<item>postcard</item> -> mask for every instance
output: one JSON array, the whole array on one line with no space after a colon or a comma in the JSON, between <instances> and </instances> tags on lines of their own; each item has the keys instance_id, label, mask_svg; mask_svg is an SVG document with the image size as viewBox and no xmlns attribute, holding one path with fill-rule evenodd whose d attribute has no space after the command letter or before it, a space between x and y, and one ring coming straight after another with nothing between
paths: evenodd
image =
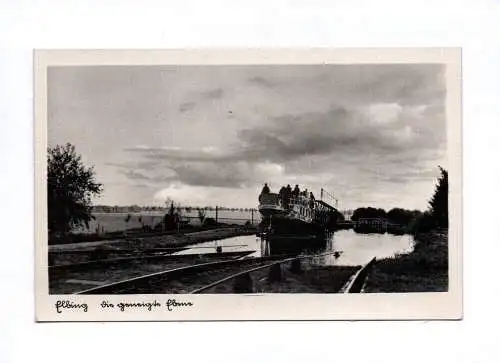
<instances>
[{"instance_id":1,"label":"postcard","mask_svg":"<svg viewBox=\"0 0 500 363\"><path fill-rule=\"evenodd\" d=\"M462 319L462 237L461 50L457 48L314 48L310 49L85 50L35 50L34 59L36 216L35 257L36 321L60 321L186 321Z\"/></svg>"}]
</instances>

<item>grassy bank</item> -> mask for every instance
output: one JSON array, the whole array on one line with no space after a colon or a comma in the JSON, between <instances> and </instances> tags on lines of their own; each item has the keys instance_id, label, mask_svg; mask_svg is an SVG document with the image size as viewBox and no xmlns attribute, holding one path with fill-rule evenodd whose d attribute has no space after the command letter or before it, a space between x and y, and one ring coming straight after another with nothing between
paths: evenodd
<instances>
[{"instance_id":1,"label":"grassy bank","mask_svg":"<svg viewBox=\"0 0 500 363\"><path fill-rule=\"evenodd\" d=\"M414 251L409 254L380 260L376 262L368 278L365 288L365 292L369 293L390 292L439 292L448 290L448 235L446 231L433 231L416 235Z\"/></svg>"},{"instance_id":2,"label":"grassy bank","mask_svg":"<svg viewBox=\"0 0 500 363\"><path fill-rule=\"evenodd\" d=\"M94 242L99 241L107 241L121 239L153 237L172 235L186 234L205 231L216 230L222 228L235 228L252 229L252 225L231 225L223 223L220 223L216 225L202 225L196 226L190 225L184 226L178 230L162 231L147 230L139 228L103 233L70 233L65 235L55 236L49 236L48 244L53 245Z\"/></svg>"},{"instance_id":3,"label":"grassy bank","mask_svg":"<svg viewBox=\"0 0 500 363\"><path fill-rule=\"evenodd\" d=\"M122 238L118 238L113 240L106 240L52 245L48 247L50 252L94 249L97 248L122 249L132 249L137 250L155 248L167 248L182 247L187 245L228 238L238 236L256 234L256 229L252 227L239 226L237 227L232 227L216 228L194 232L186 233L174 233L158 235L138 236Z\"/></svg>"}]
</instances>

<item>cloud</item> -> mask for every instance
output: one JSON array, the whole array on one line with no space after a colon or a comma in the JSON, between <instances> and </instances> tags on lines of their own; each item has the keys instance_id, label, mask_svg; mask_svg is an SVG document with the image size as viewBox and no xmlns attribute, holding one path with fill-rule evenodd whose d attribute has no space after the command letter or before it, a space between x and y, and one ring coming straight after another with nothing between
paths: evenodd
<instances>
[{"instance_id":1,"label":"cloud","mask_svg":"<svg viewBox=\"0 0 500 363\"><path fill-rule=\"evenodd\" d=\"M202 93L202 94L205 98L214 100L215 99L220 99L224 96L225 92L222 88L216 88Z\"/></svg>"},{"instance_id":2,"label":"cloud","mask_svg":"<svg viewBox=\"0 0 500 363\"><path fill-rule=\"evenodd\" d=\"M135 188L146 189L150 188L150 185L146 184L133 184L132 187Z\"/></svg>"},{"instance_id":3,"label":"cloud","mask_svg":"<svg viewBox=\"0 0 500 363\"><path fill-rule=\"evenodd\" d=\"M205 161L209 162L236 160L226 153L221 153L218 148L212 147L206 147L199 149L191 149L176 147L153 147L143 148L131 147L129 148L125 148L124 151L133 153L137 153L148 159L159 161L163 160L168 161Z\"/></svg>"},{"instance_id":4,"label":"cloud","mask_svg":"<svg viewBox=\"0 0 500 363\"><path fill-rule=\"evenodd\" d=\"M239 188L245 185L251 178L251 167L246 163L225 163L203 162L197 161L199 162L179 163L173 163L169 166L175 171L178 176L178 180L187 185L196 186L226 187Z\"/></svg>"},{"instance_id":5,"label":"cloud","mask_svg":"<svg viewBox=\"0 0 500 363\"><path fill-rule=\"evenodd\" d=\"M257 76L249 78L249 82L255 84L259 86L262 86L266 88L273 88L273 83L267 79L263 77Z\"/></svg>"},{"instance_id":6,"label":"cloud","mask_svg":"<svg viewBox=\"0 0 500 363\"><path fill-rule=\"evenodd\" d=\"M347 200L355 202L389 200L392 195L404 195L409 200L424 199L405 190L407 183L420 192L427 192L422 183L434 186L434 177L426 171L445 161L446 130L444 66L436 64L394 64L388 65L260 65L223 66L85 67L60 67L49 72L49 117L48 134L50 143L74 142L88 160L95 160L98 177L107 185L106 196L111 204L133 199L135 204L161 190L177 191L184 198L189 191L194 199L197 192L209 203L210 198L228 198L222 191L236 193L254 206L259 183L268 182L277 187L284 183L309 184L310 188L324 186L333 189ZM136 191L127 193L126 186L143 185ZM118 180L122 183L123 189L116 188L111 182Z\"/></svg>"},{"instance_id":7,"label":"cloud","mask_svg":"<svg viewBox=\"0 0 500 363\"><path fill-rule=\"evenodd\" d=\"M128 179L135 180L150 180L151 178L139 172L138 172L131 170L127 170L123 172Z\"/></svg>"},{"instance_id":8,"label":"cloud","mask_svg":"<svg viewBox=\"0 0 500 363\"><path fill-rule=\"evenodd\" d=\"M313 185L328 182L338 185L336 181L315 175L328 170L345 178L356 178L356 173L369 183L386 181L393 182L411 179L403 176L390 174L395 170L400 169L407 164L414 168L424 165L430 150L439 150L442 146L443 133L439 124L436 130L432 131L431 122L425 118L433 115L432 120L440 119L442 115L429 113L430 108L419 105L401 105L393 103L350 108L335 106L324 112L310 112L299 114L286 114L270 119L270 123L250 128L239 129L237 138L230 147L207 146L198 149L173 147L133 147L125 149L157 163L155 167L170 168L176 175L163 181L170 182L176 181L192 186L243 188L267 181L278 181L294 182L290 175L301 175ZM370 170L362 177L361 168L375 163L386 174L384 178ZM419 130L418 125L424 128L425 132ZM430 159L435 160L431 154Z\"/></svg>"},{"instance_id":9,"label":"cloud","mask_svg":"<svg viewBox=\"0 0 500 363\"><path fill-rule=\"evenodd\" d=\"M272 176L280 176L284 174L284 167L281 165L276 163L266 162L264 163L259 163L255 166L256 172L263 175Z\"/></svg>"},{"instance_id":10,"label":"cloud","mask_svg":"<svg viewBox=\"0 0 500 363\"><path fill-rule=\"evenodd\" d=\"M403 107L396 103L380 103L376 104L372 104L367 107L367 115L370 119L372 121L377 124L390 124L399 121L400 117Z\"/></svg>"},{"instance_id":11,"label":"cloud","mask_svg":"<svg viewBox=\"0 0 500 363\"><path fill-rule=\"evenodd\" d=\"M179 107L179 111L182 113L192 110L195 107L196 103L194 102L188 101L190 102L185 102L181 103Z\"/></svg>"}]
</instances>

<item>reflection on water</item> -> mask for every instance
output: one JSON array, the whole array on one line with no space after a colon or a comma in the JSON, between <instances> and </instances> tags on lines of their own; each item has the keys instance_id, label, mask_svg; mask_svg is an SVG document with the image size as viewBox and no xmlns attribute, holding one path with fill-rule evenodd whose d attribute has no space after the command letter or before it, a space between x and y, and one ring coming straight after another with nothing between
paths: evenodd
<instances>
[{"instance_id":1,"label":"reflection on water","mask_svg":"<svg viewBox=\"0 0 500 363\"><path fill-rule=\"evenodd\" d=\"M281 254L296 254L312 253L316 254L329 253L323 256L316 257L313 263L325 265L361 265L367 263L374 257L378 259L411 252L415 241L410 235L372 234L358 234L351 230L341 230L327 236L327 238L322 240L314 239L285 238L268 241L255 236L240 236L217 241L212 241L198 244L189 249L178 252L176 254L211 253L216 252L216 247L221 245L223 252L250 251L255 251L251 256L257 257Z\"/></svg>"},{"instance_id":2,"label":"reflection on water","mask_svg":"<svg viewBox=\"0 0 500 363\"><path fill-rule=\"evenodd\" d=\"M261 240L254 235L246 236L242 236L234 237L216 241L211 241L197 244L192 246L192 248L175 253L175 255L188 254L215 253L216 251L216 247L218 246L222 247L222 251L225 252L254 251L258 251L251 256L261 256Z\"/></svg>"},{"instance_id":3,"label":"reflection on water","mask_svg":"<svg viewBox=\"0 0 500 363\"><path fill-rule=\"evenodd\" d=\"M368 234L358 234L351 230L342 230L336 232L327 244L326 251L342 251L339 257L335 259L335 256L329 255L322 257L324 264L349 265L361 265L367 263L374 257L378 259L392 257L398 254L403 254L411 252L414 246L414 241L412 236L408 235L376 234L378 233Z\"/></svg>"}]
</instances>

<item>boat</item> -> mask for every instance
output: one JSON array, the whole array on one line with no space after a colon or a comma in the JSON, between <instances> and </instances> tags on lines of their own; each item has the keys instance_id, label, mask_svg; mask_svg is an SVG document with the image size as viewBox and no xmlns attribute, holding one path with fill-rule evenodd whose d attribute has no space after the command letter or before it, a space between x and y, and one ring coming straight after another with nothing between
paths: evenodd
<instances>
[{"instance_id":1,"label":"boat","mask_svg":"<svg viewBox=\"0 0 500 363\"><path fill-rule=\"evenodd\" d=\"M259 211L261 215L260 232L261 236L265 237L282 238L287 239L309 240L313 238L321 238L326 232L334 229L340 214L335 207L323 200L324 191L321 189L321 199L315 199L312 193L305 190L301 192L297 184L293 190L289 186L281 188L279 193L272 193L266 183L259 197Z\"/></svg>"}]
</instances>

